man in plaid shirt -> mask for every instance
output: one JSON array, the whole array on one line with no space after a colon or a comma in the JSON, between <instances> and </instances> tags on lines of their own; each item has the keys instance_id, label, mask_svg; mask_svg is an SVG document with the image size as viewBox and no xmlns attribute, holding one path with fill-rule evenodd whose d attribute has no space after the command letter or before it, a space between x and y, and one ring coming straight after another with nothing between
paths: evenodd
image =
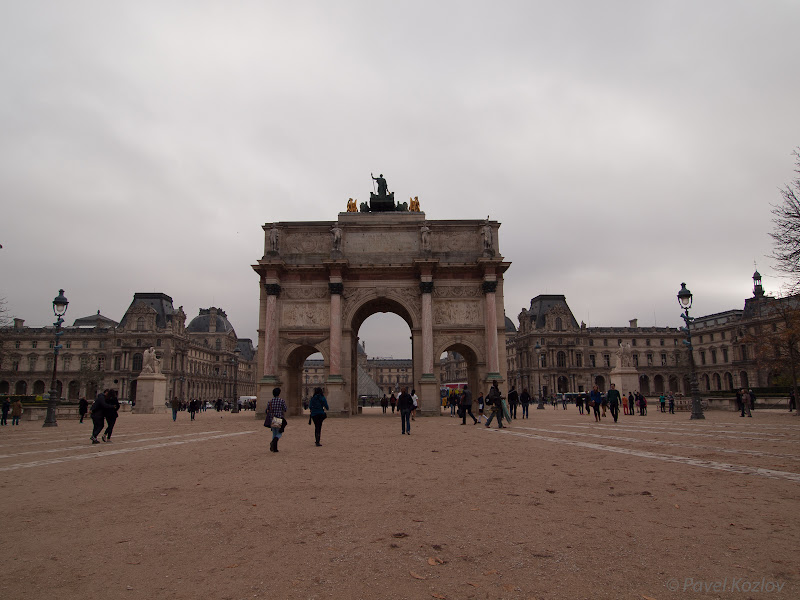
<instances>
[{"instance_id":1,"label":"man in plaid shirt","mask_svg":"<svg viewBox=\"0 0 800 600\"><path fill-rule=\"evenodd\" d=\"M279 397L281 392L280 388L273 388L273 398L269 401L266 412L266 419L271 428L273 437L270 446L270 452L278 452L278 442L282 435L283 427L271 427L273 418L284 419L284 413L288 410L285 401Z\"/></svg>"}]
</instances>

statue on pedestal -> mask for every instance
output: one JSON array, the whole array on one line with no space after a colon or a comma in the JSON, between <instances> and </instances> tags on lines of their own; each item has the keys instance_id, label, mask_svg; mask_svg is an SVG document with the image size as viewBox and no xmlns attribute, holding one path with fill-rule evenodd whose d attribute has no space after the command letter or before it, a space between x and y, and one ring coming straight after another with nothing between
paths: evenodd
<instances>
[{"instance_id":1,"label":"statue on pedestal","mask_svg":"<svg viewBox=\"0 0 800 600\"><path fill-rule=\"evenodd\" d=\"M161 374L161 361L156 356L154 348L152 346L143 352L143 362L142 373Z\"/></svg>"},{"instance_id":2,"label":"statue on pedestal","mask_svg":"<svg viewBox=\"0 0 800 600\"><path fill-rule=\"evenodd\" d=\"M341 252L342 231L338 224L334 224L331 230L332 236L332 248L333 252Z\"/></svg>"},{"instance_id":3,"label":"statue on pedestal","mask_svg":"<svg viewBox=\"0 0 800 600\"><path fill-rule=\"evenodd\" d=\"M279 253L279 243L278 230L275 224L273 224L269 232L269 252L274 253Z\"/></svg>"},{"instance_id":4,"label":"statue on pedestal","mask_svg":"<svg viewBox=\"0 0 800 600\"><path fill-rule=\"evenodd\" d=\"M492 228L489 221L488 215L482 228L483 242L483 252L484 256L494 256L493 241L493 235Z\"/></svg>"},{"instance_id":5,"label":"statue on pedestal","mask_svg":"<svg viewBox=\"0 0 800 600\"><path fill-rule=\"evenodd\" d=\"M421 238L421 248L424 253L428 254L431 252L430 231L431 231L427 224L427 221L425 221L422 226L420 230Z\"/></svg>"},{"instance_id":6,"label":"statue on pedestal","mask_svg":"<svg viewBox=\"0 0 800 600\"><path fill-rule=\"evenodd\" d=\"M349 198L347 205L347 212L358 212L358 208L356 202L353 198Z\"/></svg>"}]
</instances>

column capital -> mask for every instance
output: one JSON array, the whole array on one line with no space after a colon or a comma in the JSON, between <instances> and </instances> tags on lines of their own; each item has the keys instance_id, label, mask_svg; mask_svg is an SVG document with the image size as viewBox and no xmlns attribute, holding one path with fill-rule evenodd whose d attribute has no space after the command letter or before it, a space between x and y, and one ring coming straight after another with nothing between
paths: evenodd
<instances>
[{"instance_id":1,"label":"column capital","mask_svg":"<svg viewBox=\"0 0 800 600\"><path fill-rule=\"evenodd\" d=\"M279 296L281 291L281 286L277 283L265 283L265 289L268 295L275 296Z\"/></svg>"},{"instance_id":2,"label":"column capital","mask_svg":"<svg viewBox=\"0 0 800 600\"><path fill-rule=\"evenodd\" d=\"M482 284L482 290L484 294L492 293L496 293L497 284L498 284L497 280L485 280Z\"/></svg>"},{"instance_id":3,"label":"column capital","mask_svg":"<svg viewBox=\"0 0 800 600\"><path fill-rule=\"evenodd\" d=\"M329 282L329 291L331 295L341 295L343 292L343 282Z\"/></svg>"},{"instance_id":4,"label":"column capital","mask_svg":"<svg viewBox=\"0 0 800 600\"><path fill-rule=\"evenodd\" d=\"M434 281L421 281L419 284L420 290L422 294L432 294L434 286Z\"/></svg>"}]
</instances>

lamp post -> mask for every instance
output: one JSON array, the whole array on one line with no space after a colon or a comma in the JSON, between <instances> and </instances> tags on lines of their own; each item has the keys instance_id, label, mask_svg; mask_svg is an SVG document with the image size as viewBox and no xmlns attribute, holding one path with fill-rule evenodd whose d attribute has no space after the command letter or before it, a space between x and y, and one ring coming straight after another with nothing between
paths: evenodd
<instances>
[{"instance_id":1,"label":"lamp post","mask_svg":"<svg viewBox=\"0 0 800 600\"><path fill-rule=\"evenodd\" d=\"M43 427L52 427L57 426L56 411L57 404L60 400L60 395L57 390L57 369L58 355L61 348L59 341L62 334L61 326L64 321L62 317L66 312L68 305L68 301L64 294L64 290L60 289L59 294L53 301L53 307L54 315L58 318L54 324L55 328L54 358L52 375L46 415Z\"/></svg>"},{"instance_id":2,"label":"lamp post","mask_svg":"<svg viewBox=\"0 0 800 600\"><path fill-rule=\"evenodd\" d=\"M544 409L544 405L542 396L541 379L541 356L542 348L538 342L537 342L534 348L535 353L537 358L537 372L538 402L537 409Z\"/></svg>"},{"instance_id":3,"label":"lamp post","mask_svg":"<svg viewBox=\"0 0 800 600\"><path fill-rule=\"evenodd\" d=\"M681 317L686 323L685 331L688 339L683 342L688 346L690 364L691 378L690 382L691 386L692 404L691 415L690 419L705 419L701 402L691 338L691 329L690 325L694 318L689 316L689 309L691 306L693 297L690 291L686 288L686 284L682 283L681 288L677 296L680 305L684 312Z\"/></svg>"},{"instance_id":4,"label":"lamp post","mask_svg":"<svg viewBox=\"0 0 800 600\"><path fill-rule=\"evenodd\" d=\"M239 413L238 396L238 371L239 357L241 352L237 347L233 352L234 356L231 360L233 367L233 403L231 411L233 413Z\"/></svg>"}]
</instances>

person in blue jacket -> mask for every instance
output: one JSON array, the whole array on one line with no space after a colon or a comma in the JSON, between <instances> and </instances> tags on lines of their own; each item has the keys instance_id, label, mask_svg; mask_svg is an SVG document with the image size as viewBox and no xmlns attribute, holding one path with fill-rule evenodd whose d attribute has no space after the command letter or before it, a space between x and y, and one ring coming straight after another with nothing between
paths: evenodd
<instances>
[{"instance_id":1,"label":"person in blue jacket","mask_svg":"<svg viewBox=\"0 0 800 600\"><path fill-rule=\"evenodd\" d=\"M596 422L599 422L601 419L600 413L600 409L602 402L602 396L597 385L594 385L589 395L591 405L592 405L595 418Z\"/></svg>"}]
</instances>

